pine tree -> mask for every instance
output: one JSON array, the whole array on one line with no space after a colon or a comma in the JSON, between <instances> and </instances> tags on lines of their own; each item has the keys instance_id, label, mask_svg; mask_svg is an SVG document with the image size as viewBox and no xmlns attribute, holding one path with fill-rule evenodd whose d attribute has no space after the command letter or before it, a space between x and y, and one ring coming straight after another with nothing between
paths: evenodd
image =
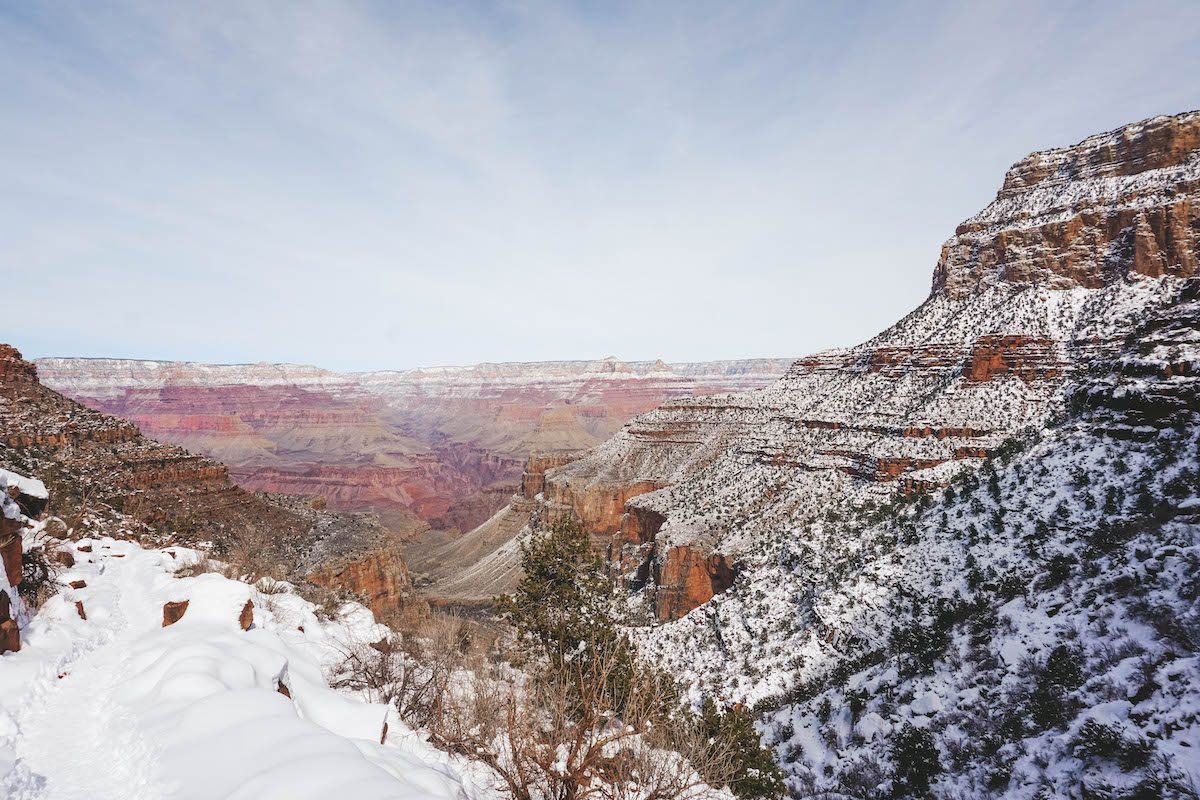
<instances>
[{"instance_id":1,"label":"pine tree","mask_svg":"<svg viewBox=\"0 0 1200 800\"><path fill-rule=\"evenodd\" d=\"M553 663L586 645L606 642L616 635L614 621L609 610L613 589L612 581L604 575L599 555L592 550L588 535L579 524L568 518L559 518L546 531L537 533L523 547L522 565L524 574L513 595L498 597L499 610L517 630L518 638L526 642L535 641Z\"/></svg>"},{"instance_id":2,"label":"pine tree","mask_svg":"<svg viewBox=\"0 0 1200 800\"><path fill-rule=\"evenodd\" d=\"M736 771L734 776L728 783L730 789L740 798L777 798L786 793L787 788L781 771L774 762L768 749L763 747L749 712L740 707L734 707L722 712L718 710L710 697L702 707L701 721L709 741L720 741L730 748Z\"/></svg>"}]
</instances>

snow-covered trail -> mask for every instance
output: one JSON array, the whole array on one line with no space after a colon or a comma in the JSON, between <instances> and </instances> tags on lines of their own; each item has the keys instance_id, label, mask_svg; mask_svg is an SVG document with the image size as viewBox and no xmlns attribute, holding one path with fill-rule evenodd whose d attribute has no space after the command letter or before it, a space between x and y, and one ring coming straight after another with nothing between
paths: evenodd
<instances>
[{"instance_id":1,"label":"snow-covered trail","mask_svg":"<svg viewBox=\"0 0 1200 800\"><path fill-rule=\"evenodd\" d=\"M156 799L163 795L157 779L157 753L115 697L117 681L130 673L127 654L132 639L148 626L140 624L131 628L130 617L139 618L152 603L146 589L162 571L143 563L140 557L122 571L124 580L117 580L106 568L112 557L101 551L94 560L98 569L88 571L88 603L92 619L106 624L91 626L91 635L77 642L64 656L47 665L25 705L16 716L22 735L15 750L32 775L41 779L12 797L22 800L67 800L71 798L93 798L97 800Z\"/></svg>"},{"instance_id":2,"label":"snow-covered trail","mask_svg":"<svg viewBox=\"0 0 1200 800\"><path fill-rule=\"evenodd\" d=\"M59 576L64 590L48 600L24 629L21 651L0 656L0 797L17 800L325 800L333 790L361 800L465 800L493 795L463 775L461 765L435 750L393 717L386 744L379 737L390 708L330 690L323 669L341 641L371 642L388 633L366 609L349 603L337 621L317 619L312 605L292 594L263 597L250 586L212 573L178 579L171 570L196 554L182 549L146 550L126 540L98 539L71 544L76 564ZM164 602L188 601L182 620L163 628ZM255 602L252 628L244 631L238 619L248 599ZM76 611L81 602L86 620Z\"/></svg>"}]
</instances>

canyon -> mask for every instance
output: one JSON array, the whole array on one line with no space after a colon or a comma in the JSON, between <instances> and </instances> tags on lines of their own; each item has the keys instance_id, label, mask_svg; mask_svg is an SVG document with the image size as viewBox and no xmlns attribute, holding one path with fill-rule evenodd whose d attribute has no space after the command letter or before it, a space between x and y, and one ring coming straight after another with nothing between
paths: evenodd
<instances>
[{"instance_id":1,"label":"canyon","mask_svg":"<svg viewBox=\"0 0 1200 800\"><path fill-rule=\"evenodd\" d=\"M38 367L9 344L0 344L0 465L6 475L38 476L50 497L35 504L18 499L27 514L54 519L58 535L83 536L91 529L122 527L125 539L210 546L222 558L246 550L272 572L364 596L369 607L383 618L413 621L428 614L428 606L417 598L392 530L383 526L375 515L328 512L324 496L266 495L236 486L224 464L180 447L148 438L131 422L80 404L41 384ZM10 586L19 584L19 565Z\"/></svg>"},{"instance_id":2,"label":"canyon","mask_svg":"<svg viewBox=\"0 0 1200 800\"><path fill-rule=\"evenodd\" d=\"M734 586L768 544L828 514L937 490L962 471L976 469L1012 435L1044 424L1060 412L1070 389L1097 367L1112 362L1131 331L1150 314L1177 303L1184 281L1197 275L1200 211L1200 113L1159 117L1087 139L1075 146L1034 153L1011 168L993 204L962 224L941 250L927 301L899 322L861 345L800 358L775 384L750 391L676 399L633 419L606 442L561 462L529 462L522 495L459 546L478 559L475 541L500 543L468 569L444 578L444 591L472 595L512 585L519 573L518 554L497 531L521 529L515 522L569 514L590 531L612 574L662 623L678 619ZM437 554L455 561L452 546Z\"/></svg>"},{"instance_id":3,"label":"canyon","mask_svg":"<svg viewBox=\"0 0 1200 800\"><path fill-rule=\"evenodd\" d=\"M481 613L520 580L523 548L549 522L566 517L581 524L616 591L612 604L639 654L674 676L686 701L754 709L759 731L797 796L875 796L903 771L914 736L924 742L941 797L1185 797L1200 738L1195 700L1200 682L1200 301L1200 111L1146 120L1017 161L991 204L959 226L936 262L928 298L903 319L862 344L798 358L686 365L604 360L343 374L293 364L224 365L66 358L29 361L0 344L0 467L45 481L51 514L73 513L76 527L103 508L139 531L227 549L247 529L289 557L296 580L353 594L380 619L405 628L432 618L433 606ZM244 630L254 621L254 607L240 605Z\"/></svg>"},{"instance_id":4,"label":"canyon","mask_svg":"<svg viewBox=\"0 0 1200 800\"><path fill-rule=\"evenodd\" d=\"M468 532L510 502L530 453L573 453L604 441L632 417L671 399L762 387L776 380L792 362L784 358L696 363L623 362L611 357L593 361L488 364L362 373L336 373L310 366L283 364L220 365L111 359L45 358L35 362L43 383L85 405L125 419L150 436L225 463L235 483L250 490L325 496L329 510L382 512L399 527L412 529L414 520L426 521L433 529Z\"/></svg>"}]
</instances>

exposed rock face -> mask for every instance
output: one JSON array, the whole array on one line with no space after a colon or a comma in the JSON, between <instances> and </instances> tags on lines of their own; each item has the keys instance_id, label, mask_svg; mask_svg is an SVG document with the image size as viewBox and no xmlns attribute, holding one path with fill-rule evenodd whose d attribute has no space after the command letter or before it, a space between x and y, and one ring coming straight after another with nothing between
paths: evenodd
<instances>
[{"instance_id":1,"label":"exposed rock face","mask_svg":"<svg viewBox=\"0 0 1200 800\"><path fill-rule=\"evenodd\" d=\"M775 386L750 392L675 400L630 421L617 435L573 461L544 472L543 497L546 510L568 509L601 538L607 537L610 569L632 587L650 593L659 619L675 619L733 584L730 575L753 563L783 531L801 537L807 523L828 511L942 486L955 472L979 463L1013 431L1045 421L1094 364L1110 362L1124 337L1150 315L1179 304L1184 278L1195 274L1200 201L1199 113L1135 124L1067 148L1032 155L1012 169L995 203L965 223L942 251L929 300L899 323L859 347L829 351L799 360Z\"/></svg>"},{"instance_id":2,"label":"exposed rock face","mask_svg":"<svg viewBox=\"0 0 1200 800\"><path fill-rule=\"evenodd\" d=\"M38 382L37 370L35 365L23 359L19 351L7 344L0 344L0 384L7 386L18 386L22 384L30 385Z\"/></svg>"},{"instance_id":3,"label":"exposed rock face","mask_svg":"<svg viewBox=\"0 0 1200 800\"><path fill-rule=\"evenodd\" d=\"M544 502L552 514L567 513L579 520L592 535L607 540L621 529L627 502L634 497L657 490L664 485L654 481L639 481L629 485L613 484L592 484L573 487L569 481L549 481L546 485Z\"/></svg>"},{"instance_id":4,"label":"exposed rock face","mask_svg":"<svg viewBox=\"0 0 1200 800\"><path fill-rule=\"evenodd\" d=\"M16 587L21 583L23 574L22 563L23 548L21 534L19 532L6 535L0 546L0 556L9 586Z\"/></svg>"},{"instance_id":5,"label":"exposed rock face","mask_svg":"<svg viewBox=\"0 0 1200 800\"><path fill-rule=\"evenodd\" d=\"M0 590L0 654L7 652L17 652L20 648L20 639L19 626L13 618L12 605L12 599L7 591ZM11 587L16 585L10 583Z\"/></svg>"},{"instance_id":6,"label":"exposed rock face","mask_svg":"<svg viewBox=\"0 0 1200 800\"><path fill-rule=\"evenodd\" d=\"M163 605L163 618L162 627L166 627L174 624L182 619L187 610L190 600L183 600L185 601L169 602Z\"/></svg>"},{"instance_id":7,"label":"exposed rock face","mask_svg":"<svg viewBox=\"0 0 1200 800\"><path fill-rule=\"evenodd\" d=\"M247 600L239 616L239 625L242 630L249 630L253 622L253 610L254 606L252 600Z\"/></svg>"},{"instance_id":8,"label":"exposed rock face","mask_svg":"<svg viewBox=\"0 0 1200 800\"><path fill-rule=\"evenodd\" d=\"M490 485L475 493L454 501L441 516L430 519L431 527L438 530L470 531L487 521L497 510L508 504L513 496L521 492L521 485L508 482L503 482Z\"/></svg>"},{"instance_id":9,"label":"exposed rock face","mask_svg":"<svg viewBox=\"0 0 1200 800\"><path fill-rule=\"evenodd\" d=\"M16 652L20 650L20 640L19 627L15 621L10 619L0 623L0 654L11 652Z\"/></svg>"},{"instance_id":10,"label":"exposed rock face","mask_svg":"<svg viewBox=\"0 0 1200 800\"><path fill-rule=\"evenodd\" d=\"M556 453L535 453L530 456L521 478L521 493L526 499L533 500L545 490L545 474L547 470L567 464L576 459L579 455L568 452L558 452Z\"/></svg>"},{"instance_id":11,"label":"exposed rock face","mask_svg":"<svg viewBox=\"0 0 1200 800\"><path fill-rule=\"evenodd\" d=\"M307 579L318 584L346 589L362 596L364 604L381 619L385 619L394 625L410 626L430 616L429 604L415 593L405 561L393 550L380 550L331 566L326 566L308 574Z\"/></svg>"},{"instance_id":12,"label":"exposed rock face","mask_svg":"<svg viewBox=\"0 0 1200 800\"><path fill-rule=\"evenodd\" d=\"M679 618L695 608L711 600L713 596L732 587L736 576L736 571L724 555L714 553L705 557L689 546L682 545L669 548L660 564L656 564L655 583L659 586L656 596L656 612L659 620L665 621Z\"/></svg>"},{"instance_id":13,"label":"exposed rock face","mask_svg":"<svg viewBox=\"0 0 1200 800\"><path fill-rule=\"evenodd\" d=\"M1156 118L1087 139L1076 146L1033 153L1011 168L993 204L958 227L955 237L945 245L932 282L935 292L957 297L1000 282L1040 284L1061 288L1076 287L1099 288L1126 274L1187 277L1197 274L1197 243L1200 239L1200 168L1195 157L1200 137L1200 112Z\"/></svg>"},{"instance_id":14,"label":"exposed rock face","mask_svg":"<svg viewBox=\"0 0 1200 800\"><path fill-rule=\"evenodd\" d=\"M91 407L130 420L149 435L225 462L238 485L260 491L325 495L332 510L407 510L437 525L470 531L508 503L509 495L489 488L515 483L531 451L578 451L604 440L633 415L652 409L667 398L767 385L786 370L788 361L770 359L703 364L625 363L613 358L598 361L485 365L343 375L296 364L217 365L101 359L42 359L39 368L46 383Z\"/></svg>"}]
</instances>

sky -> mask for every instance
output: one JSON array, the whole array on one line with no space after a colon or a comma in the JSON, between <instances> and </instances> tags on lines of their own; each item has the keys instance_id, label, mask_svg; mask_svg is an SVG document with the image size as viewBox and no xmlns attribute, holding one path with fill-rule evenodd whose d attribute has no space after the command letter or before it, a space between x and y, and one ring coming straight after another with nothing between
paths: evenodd
<instances>
[{"instance_id":1,"label":"sky","mask_svg":"<svg viewBox=\"0 0 1200 800\"><path fill-rule=\"evenodd\" d=\"M924 301L941 245L964 220L991 202L1008 166L1033 150L1065 145L1131 121L1200 107L1200 2L705 2L376 2L31 2L0 0L0 285L5 296L0 337L30 357L73 355L229 362L288 361L346 370L604 357L682 361L753 357L797 357L826 347L856 345Z\"/></svg>"}]
</instances>

